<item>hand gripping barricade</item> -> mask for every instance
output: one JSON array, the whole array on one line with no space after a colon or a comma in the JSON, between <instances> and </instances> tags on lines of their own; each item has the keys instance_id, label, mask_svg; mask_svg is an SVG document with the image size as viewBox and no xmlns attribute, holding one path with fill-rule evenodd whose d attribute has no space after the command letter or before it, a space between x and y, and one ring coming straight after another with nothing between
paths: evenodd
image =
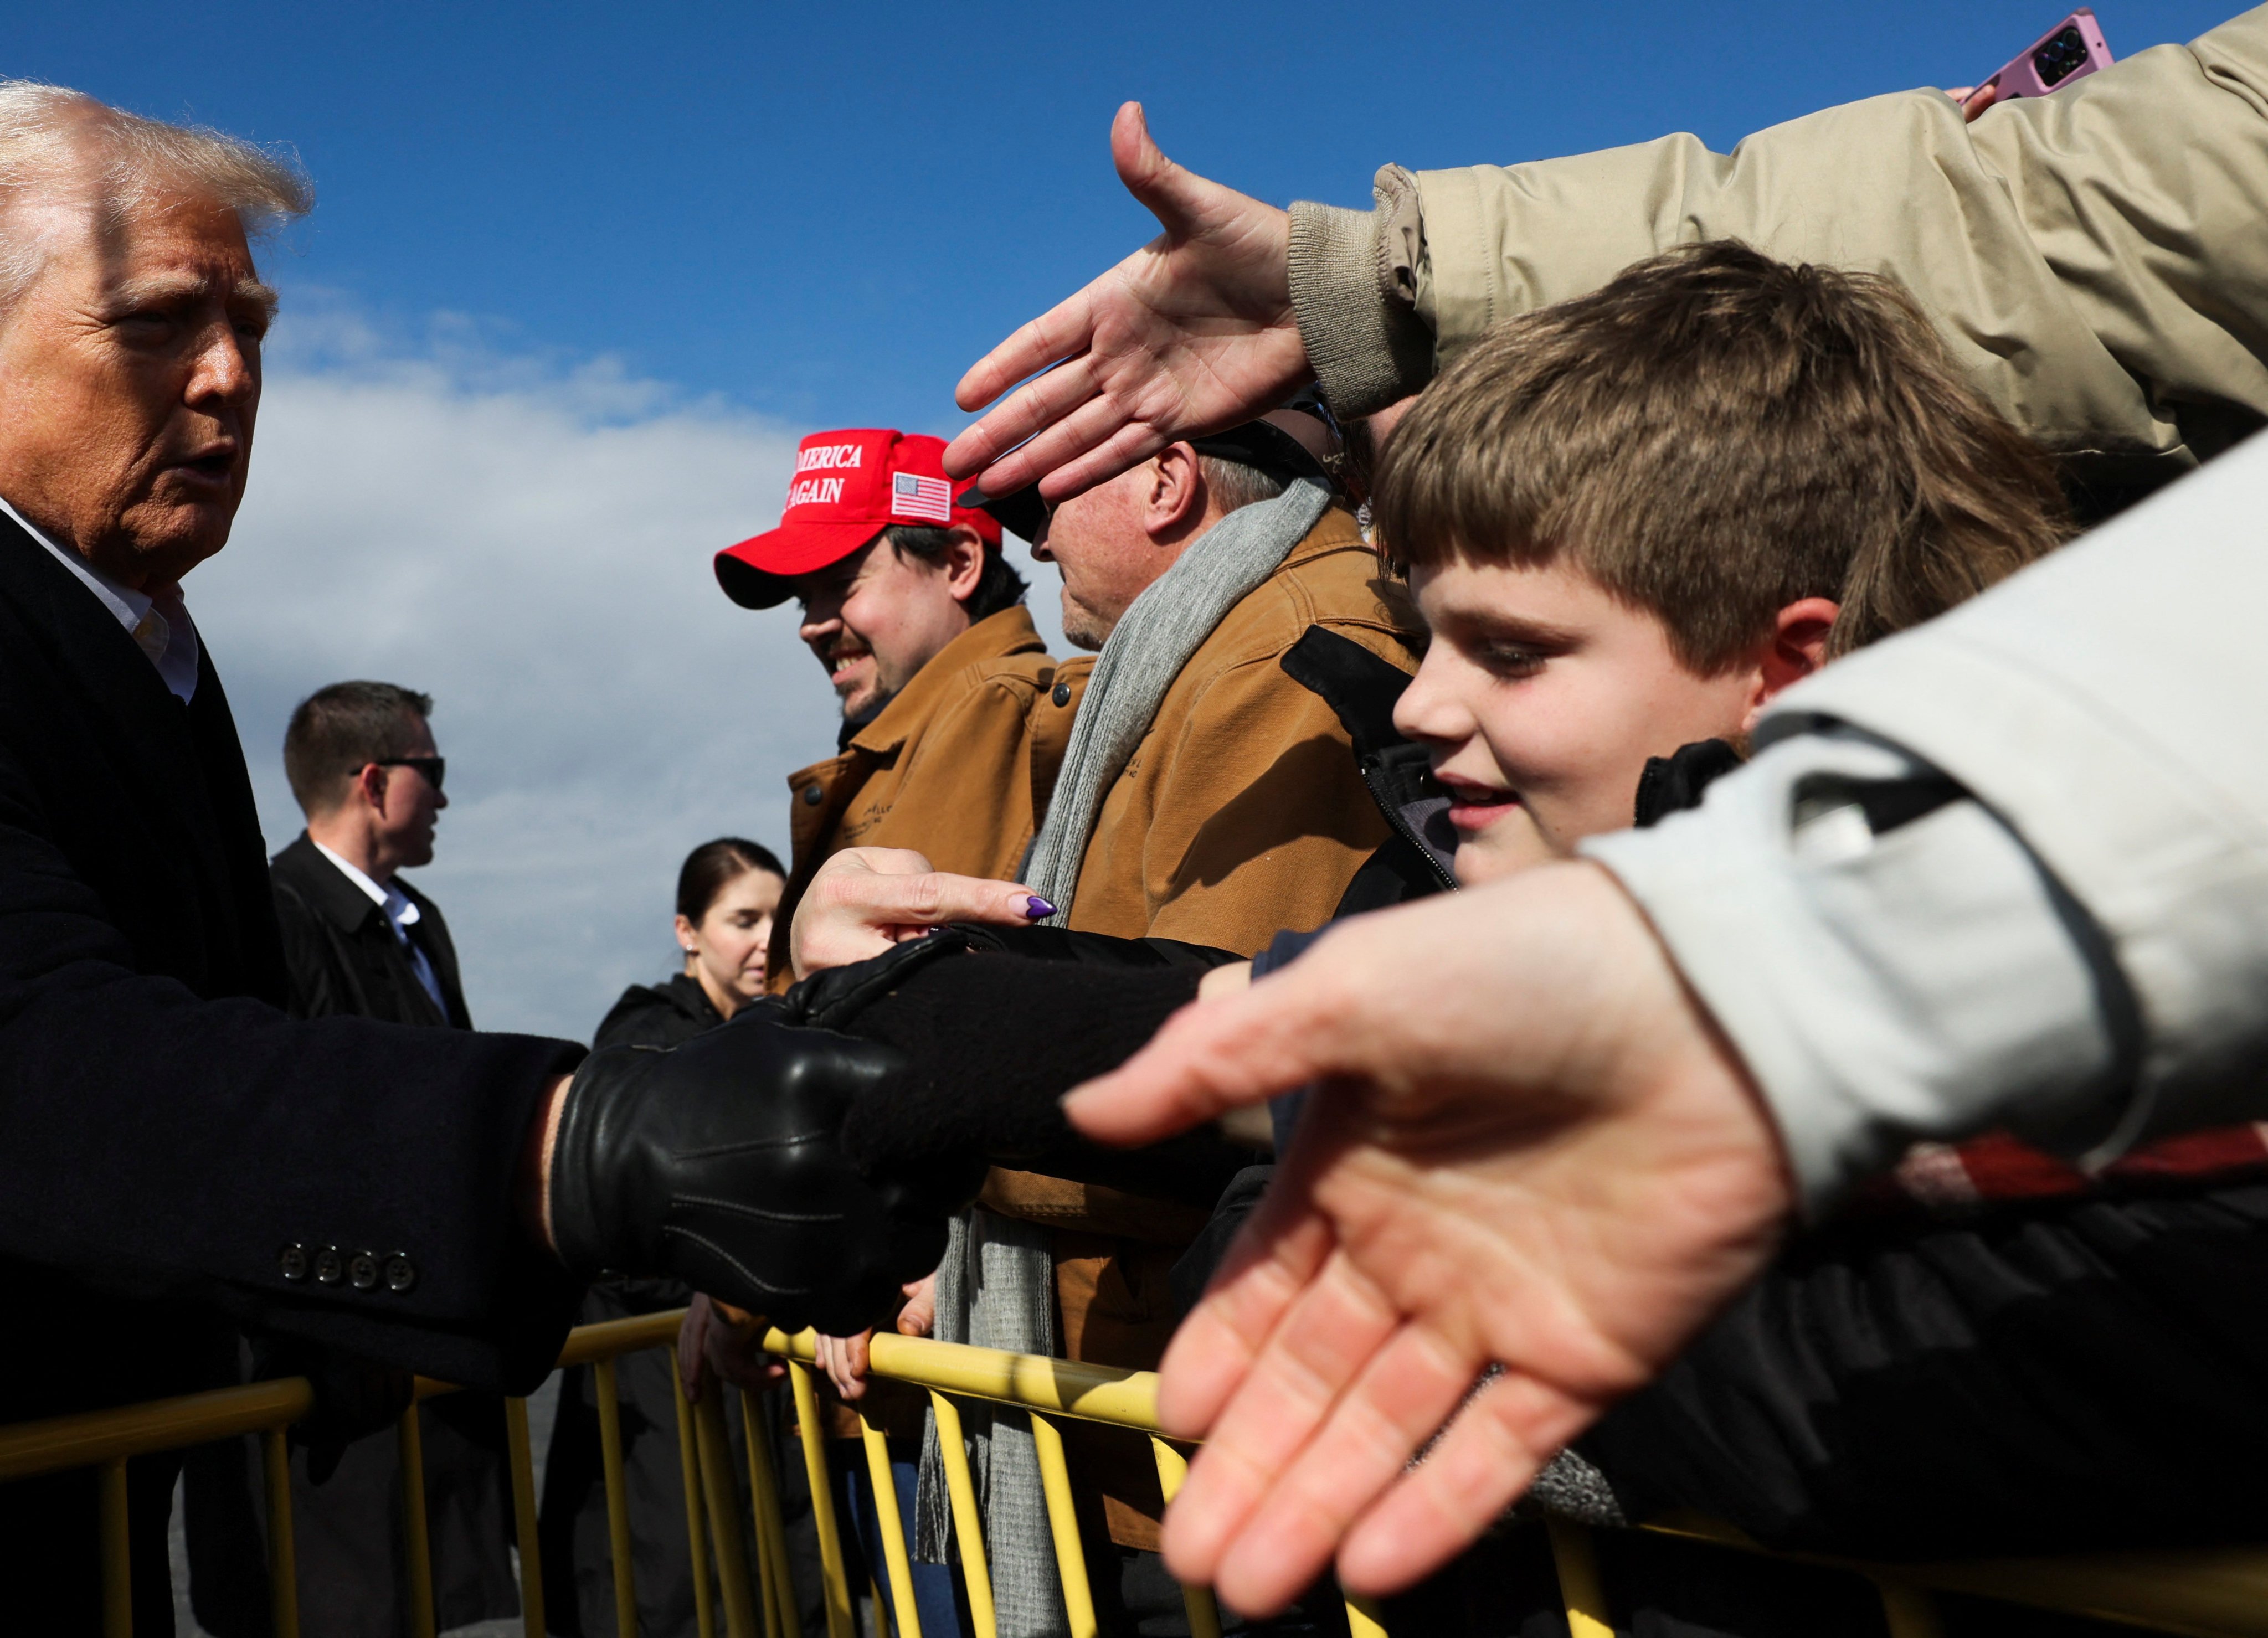
<instances>
[{"instance_id":1,"label":"hand gripping barricade","mask_svg":"<svg viewBox=\"0 0 2268 1638\"><path fill-rule=\"evenodd\" d=\"M1168 1500L1186 1473L1185 1455L1157 1433L1154 1375L889 1335L873 1337L872 1374L927 1390L939 1421L967 1605L978 1638L997 1638L976 1499L961 1435L960 1400L988 1401L1027 1411L1035 1436L1070 1633L1094 1638L1098 1621L1075 1517L1075 1490L1056 1419L1076 1419L1148 1434ZM126 1465L129 1458L249 1433L262 1435L269 1506L271 1607L276 1638L297 1638L298 1628L285 1429L313 1408L309 1384L291 1378L0 1428L0 1483L67 1470L98 1468L104 1633L113 1638L132 1634ZM1891 1638L1933 1638L1940 1630L1932 1593L1955 1591L2202 1638L2268 1638L2268 1546L2034 1560L1889 1565L1786 1554L1867 1575L1879 1588ZM747 1441L756 1564L744 1555L740 1493L718 1389L698 1404L678 1403L678 1429L700 1634L714 1638L720 1612L726 1638L793 1638L799 1631L776 1476L763 1439ZM638 1625L615 1361L630 1353L674 1348L681 1311L581 1326L571 1334L558 1363L594 1367L618 1631L633 1638ZM770 1333L764 1347L788 1363L819 1538L828 1638L855 1638L857 1602L826 1474L826 1436L813 1377L815 1337ZM900 1638L920 1638L909 1563L884 1435L860 1415L890 1586L868 1591ZM505 1400L526 1633L541 1638L546 1627L526 1401ZM1556 1520L1547 1524L1572 1638L1609 1638L1613 1629L1587 1528ZM412 1631L425 1638L435 1632L416 1415L399 1422ZM1761 1551L1724 1526L1697 1519L1647 1526L1735 1551ZM1221 1621L1209 1591L1184 1589L1192 1634L1218 1638ZM1384 1638L1383 1617L1373 1605L1348 1601L1353 1638ZM453 1392L453 1385L419 1378L419 1399Z\"/></svg>"}]
</instances>

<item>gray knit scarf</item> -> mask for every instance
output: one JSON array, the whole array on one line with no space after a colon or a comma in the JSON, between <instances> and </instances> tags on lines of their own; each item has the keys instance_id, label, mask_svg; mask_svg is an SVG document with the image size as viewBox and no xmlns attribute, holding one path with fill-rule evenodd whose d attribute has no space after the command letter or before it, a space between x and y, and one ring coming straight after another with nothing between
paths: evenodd
<instances>
[{"instance_id":1,"label":"gray knit scarf","mask_svg":"<svg viewBox=\"0 0 2268 1638\"><path fill-rule=\"evenodd\" d=\"M1149 729L1167 690L1230 609L1269 578L1321 519L1330 501L1324 485L1300 478L1278 497L1238 509L1208 531L1132 603L1105 643L1083 697L1046 819L1020 879L1057 907L1052 922L1065 922L1094 823L1108 791ZM1060 1638L1068 1629L1029 1423L1023 1414L967 1400L961 1411L984 1526L1000 1638ZM936 1338L1025 1353L1053 1355L1053 1267L1047 1230L976 1208L955 1218L936 1287ZM927 1563L950 1561L950 1509L932 1412L925 1428L916 1506L916 1556Z\"/></svg>"},{"instance_id":2,"label":"gray knit scarf","mask_svg":"<svg viewBox=\"0 0 2268 1638\"><path fill-rule=\"evenodd\" d=\"M1275 573L1295 546L1313 530L1329 503L1329 492L1322 483L1295 479L1281 496L1236 510L1204 533L1129 606L1103 646L1081 701L1049 806L1020 880L1057 908L1052 923L1065 925L1094 826L1108 790L1146 733L1167 690L1229 610Z\"/></svg>"},{"instance_id":3,"label":"gray knit scarf","mask_svg":"<svg viewBox=\"0 0 2268 1638\"><path fill-rule=\"evenodd\" d=\"M1068 1627L1034 1442L1026 1414L970 1399L959 1402L994 1597L998 1638L1064 1638ZM1049 1356L1054 1353L1052 1262L1046 1230L973 1208L953 1219L935 1289L937 1340ZM914 1557L922 1562L952 1562L952 1511L933 1410L926 1414L917 1493Z\"/></svg>"}]
</instances>

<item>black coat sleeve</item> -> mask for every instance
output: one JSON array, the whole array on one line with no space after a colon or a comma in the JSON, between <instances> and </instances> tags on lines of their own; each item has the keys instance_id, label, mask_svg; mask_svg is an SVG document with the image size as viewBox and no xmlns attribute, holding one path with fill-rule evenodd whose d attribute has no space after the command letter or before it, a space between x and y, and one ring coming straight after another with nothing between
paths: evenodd
<instances>
[{"instance_id":1,"label":"black coat sleeve","mask_svg":"<svg viewBox=\"0 0 2268 1638\"><path fill-rule=\"evenodd\" d=\"M1772 1546L1904 1559L2254 1542L2268 1531L2268 1499L2253 1478L2268 1461L2268 1311L2257 1298L2268 1279L2268 1184L2250 1178L2212 1187L2152 1185L2131 1195L1992 1208L1962 1222L1850 1221L1817 1230L1792 1244L1652 1385L1617 1405L1578 1443L1633 1517L1683 1508L1725 1519Z\"/></svg>"},{"instance_id":2,"label":"black coat sleeve","mask_svg":"<svg viewBox=\"0 0 2268 1638\"><path fill-rule=\"evenodd\" d=\"M1102 1148L1075 1134L1062 1115L1058 1099L1076 1084L1116 1068L1142 1047L1172 1013L1195 998L1204 972L1235 955L1162 940L1119 940L1057 930L956 928L797 987L785 1002L791 1017L897 1047L917 1068L913 1077L887 1096L854 1103L842 1133L845 1150L872 1177L916 1177L976 1154L998 1164L1211 1208L1229 1179L1256 1157L1209 1127L1137 1150Z\"/></svg>"},{"instance_id":3,"label":"black coat sleeve","mask_svg":"<svg viewBox=\"0 0 2268 1638\"><path fill-rule=\"evenodd\" d=\"M404 1028L349 1017L297 1021L253 999L202 1000L179 981L137 972L129 944L53 840L34 786L11 753L0 749L0 1256L66 1273L122 1295L216 1304L246 1324L288 1332L477 1386L526 1391L549 1365L573 1312L577 1287L518 1230L511 1194L526 1128L549 1078L573 1068L579 1047L533 1038ZM370 1289L288 1276L293 1247L403 1260Z\"/></svg>"},{"instance_id":4,"label":"black coat sleeve","mask_svg":"<svg viewBox=\"0 0 2268 1638\"><path fill-rule=\"evenodd\" d=\"M318 912L289 884L278 878L271 883L288 985L288 1011L293 1018L305 1019L362 1010L353 1004L355 998L343 993L329 940L325 932Z\"/></svg>"}]
</instances>

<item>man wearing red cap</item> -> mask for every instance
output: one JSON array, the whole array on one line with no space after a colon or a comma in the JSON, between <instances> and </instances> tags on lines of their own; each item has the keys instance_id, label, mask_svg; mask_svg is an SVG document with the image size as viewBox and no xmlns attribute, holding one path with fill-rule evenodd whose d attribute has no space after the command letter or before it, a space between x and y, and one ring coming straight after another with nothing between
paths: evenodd
<instances>
[{"instance_id":1,"label":"man wearing red cap","mask_svg":"<svg viewBox=\"0 0 2268 1638\"><path fill-rule=\"evenodd\" d=\"M844 847L917 848L940 870L1003 879L1016 877L1048 804L1088 667L1084 660L1061 667L1046 652L1022 601L1026 583L1001 555L1002 526L989 512L956 507L941 465L943 440L884 429L816 433L802 440L779 526L718 553L714 565L721 588L743 607L770 608L793 597L802 607L801 637L828 672L843 709L840 754L790 775L792 858L769 960L776 989L792 979L788 935L795 907L821 862Z\"/></svg>"}]
</instances>

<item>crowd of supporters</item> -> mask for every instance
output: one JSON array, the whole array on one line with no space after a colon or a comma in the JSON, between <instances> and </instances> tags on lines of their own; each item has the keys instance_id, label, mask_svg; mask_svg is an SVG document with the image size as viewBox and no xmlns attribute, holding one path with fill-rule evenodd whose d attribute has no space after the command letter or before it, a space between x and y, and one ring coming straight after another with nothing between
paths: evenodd
<instances>
[{"instance_id":1,"label":"crowd of supporters","mask_svg":"<svg viewBox=\"0 0 2268 1638\"><path fill-rule=\"evenodd\" d=\"M786 778L788 858L726 836L684 859L674 914L682 971L626 991L582 1047L475 1032L440 910L398 874L431 860L445 776L427 696L384 682L332 684L294 713L284 761L308 827L261 873L240 753L180 580L223 543L242 487L269 294L252 276L247 228L305 207L304 187L257 151L40 87L0 86L0 233L40 202L105 226L0 264L0 391L59 378L141 407L148 461L102 464L121 419L17 416L0 434L0 1113L11 1134L2 1299L55 1301L95 1334L171 1315L174 1350L77 1387L5 1379L25 1416L262 1372L306 1372L323 1396L292 1470L310 1631L391 1633L401 1623L391 1418L419 1369L482 1389L422 1411L444 1625L509 1610L497 1399L539 1377L567 1322L686 1307L678 1381L651 1355L619 1373L644 1631L694 1630L674 1400L718 1376L757 1395L731 1436L786 1451L799 1430L760 1334L815 1326L830 1436L885 1429L924 1633L969 1632L933 1415L866 1370L873 1328L1163 1374L1168 1428L1210 1439L1169 1518L1145 1440L1092 1427L1066 1431L1103 1630L1187 1632L1176 1576L1220 1588L1235 1632L1344 1633L1340 1587L1388 1595L1390 1630L1472 1634L1563 1631L1540 1518L1620 1527L1699 1512L1770 1546L1853 1558L1993 1556L2262 1539L2268 1191L2257 1074L2267 1057L2268 810L2246 694L2259 667L2208 605L2267 591L2268 249L2268 8L2029 99L1905 92L1792 121L1719 158L1683 140L1506 170L1380 173L1375 210L1272 209L1174 167L1123 109L1114 150L1162 239L970 371L968 408L1052 363L955 442L875 428L805 437L777 525L714 555L720 592L750 609L790 603L842 706L836 753ZM1607 1538L1618 1627L1663 1636L1878 1631L1869 1584L1623 1532ZM1001 1638L1068 1632L1033 1436L1013 1414L965 1413ZM613 1629L593 1380L564 1386L542 1505L554 1630ZM225 1638L264 1631L250 1451L192 1460L188 1525L200 1619ZM84 1557L87 1493L63 1479L0 1490L1 1549ZM148 1105L104 1179L63 1194L78 1139L137 1086ZM856 1549L885 1578L866 1454L841 1443L830 1480ZM777 1459L807 1631L826 1630L802 1466ZM72 300L145 363L128 386L55 340ZM1066 657L1045 652L1007 535L1058 572ZM407 1142L449 1161L390 1181L357 1159ZM134 1489L145 1544L173 1475L154 1459ZM230 1185L192 1200L163 1180L203 1154ZM323 1152L273 1124L291 1106L324 1127ZM93 1619L66 1590L46 1631Z\"/></svg>"}]
</instances>

